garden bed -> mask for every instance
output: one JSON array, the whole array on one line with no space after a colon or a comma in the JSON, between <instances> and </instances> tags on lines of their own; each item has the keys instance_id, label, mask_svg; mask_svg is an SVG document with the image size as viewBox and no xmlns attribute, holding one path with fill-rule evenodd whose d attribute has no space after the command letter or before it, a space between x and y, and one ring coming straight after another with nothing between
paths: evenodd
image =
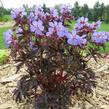
<instances>
[{"instance_id":1,"label":"garden bed","mask_svg":"<svg viewBox=\"0 0 109 109\"><path fill-rule=\"evenodd\" d=\"M85 108L84 107L84 105L82 105L81 101L79 101L75 104L74 108L72 108L70 109L109 109L109 58L107 57L108 58L101 59L96 63L92 58L90 61L88 65L94 70L97 77L96 79L97 81L97 86L94 90L93 88L93 96L86 99L85 103L84 103L86 108ZM25 68L23 68L17 73L19 74L15 74L16 69L15 68L15 62L14 64L11 60L9 63L4 65L0 66L0 109L30 109L33 107L28 103L24 102L20 104L15 103L15 101L13 99L12 92L15 87L17 82L16 82L25 72ZM83 107L84 108L82 108L79 107Z\"/></svg>"}]
</instances>

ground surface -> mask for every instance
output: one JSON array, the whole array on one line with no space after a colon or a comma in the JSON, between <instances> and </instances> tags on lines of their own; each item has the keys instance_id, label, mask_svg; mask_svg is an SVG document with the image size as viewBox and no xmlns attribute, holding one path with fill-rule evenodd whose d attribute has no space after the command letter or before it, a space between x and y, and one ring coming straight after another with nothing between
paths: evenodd
<instances>
[{"instance_id":1,"label":"ground surface","mask_svg":"<svg viewBox=\"0 0 109 109\"><path fill-rule=\"evenodd\" d=\"M0 68L0 109L29 109L31 108L27 105L23 105L26 103L24 101L23 104L17 105L13 99L13 90L15 89L17 80L19 80L25 72L25 68L23 68L18 72L20 73L15 74L16 69L15 65L16 66L12 61L10 62L7 63L9 64L1 65Z\"/></svg>"},{"instance_id":2,"label":"ground surface","mask_svg":"<svg viewBox=\"0 0 109 109\"><path fill-rule=\"evenodd\" d=\"M94 89L93 90L93 97L89 98L88 100L89 100L91 104L90 104L87 102L85 102L85 104L86 108L80 108L80 104L79 102L74 106L76 107L70 109L109 109L109 55L108 57L104 59L100 59L100 62L99 60L97 64L92 58L91 61L89 63L89 67L90 67L96 72L96 76L98 76L98 78L96 78L97 83L97 87ZM25 105L25 101L24 103L19 105L14 102L12 98L13 98L12 96L12 92L16 85L16 81L20 78L25 71L23 67L18 74L15 74L15 64L11 61L10 63L0 66L0 109L31 109L31 106Z\"/></svg>"}]
</instances>

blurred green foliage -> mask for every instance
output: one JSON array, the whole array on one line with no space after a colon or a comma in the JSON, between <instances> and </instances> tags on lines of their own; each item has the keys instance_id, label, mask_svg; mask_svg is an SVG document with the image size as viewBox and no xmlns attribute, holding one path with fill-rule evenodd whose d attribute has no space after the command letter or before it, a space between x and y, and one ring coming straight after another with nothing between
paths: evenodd
<instances>
[{"instance_id":1,"label":"blurred green foliage","mask_svg":"<svg viewBox=\"0 0 109 109\"><path fill-rule=\"evenodd\" d=\"M9 54L8 50L0 50L0 65L5 64L8 60Z\"/></svg>"}]
</instances>

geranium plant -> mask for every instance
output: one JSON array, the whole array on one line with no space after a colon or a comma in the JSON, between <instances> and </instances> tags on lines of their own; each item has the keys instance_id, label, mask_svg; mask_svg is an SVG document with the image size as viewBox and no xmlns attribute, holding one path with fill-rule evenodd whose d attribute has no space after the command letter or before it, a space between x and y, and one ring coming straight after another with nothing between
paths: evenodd
<instances>
[{"instance_id":1,"label":"geranium plant","mask_svg":"<svg viewBox=\"0 0 109 109\"><path fill-rule=\"evenodd\" d=\"M34 98L35 102L34 103L36 109L67 109L72 104L71 100L74 94L75 95L80 98L85 95L92 93L92 88L96 86L95 81L95 74L87 66L87 61L92 57L97 61L95 57L100 56L99 51L101 47L105 48L104 44L109 40L109 33L103 32L97 32L97 30L100 26L101 22L99 21L93 23L89 23L87 18L82 17L77 20L76 24L72 31L71 24L75 17L71 15L71 9L72 9L70 5L64 5L60 7L60 13L54 8L50 8L48 12L45 12L41 6L34 7L31 11L27 11L23 8L17 9L13 9L11 13L12 17L15 21L15 24L12 29L8 30L5 34L5 38L7 46L11 48L11 55L13 59L17 64L17 73L24 64L27 68L28 75L23 76L19 81L17 86L14 92L14 97L17 102L19 101L21 102L23 98Z\"/></svg>"}]
</instances>

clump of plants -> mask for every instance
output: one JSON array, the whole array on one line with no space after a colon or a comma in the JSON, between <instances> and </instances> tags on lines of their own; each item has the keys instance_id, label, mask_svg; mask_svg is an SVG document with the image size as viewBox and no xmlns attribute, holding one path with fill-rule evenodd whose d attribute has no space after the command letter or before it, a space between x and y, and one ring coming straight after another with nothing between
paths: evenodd
<instances>
[{"instance_id":1,"label":"clump of plants","mask_svg":"<svg viewBox=\"0 0 109 109\"><path fill-rule=\"evenodd\" d=\"M38 6L34 7L30 12L26 11L24 8L16 9L12 10L11 14L13 19L15 20L15 24L12 29L8 30L5 34L5 38L7 45L11 50L11 55L13 59L17 63L17 73L24 64L27 68L28 75L23 76L18 82L18 84L14 92L14 97L17 102L21 102L23 98L30 98L34 99L34 107L37 109L67 109L72 103L72 97L76 95L78 99L82 99L82 97L92 93L92 89L96 86L95 79L95 74L92 70L88 68L87 63L92 56L97 62L97 57L100 57L99 51L101 47L105 49L105 42L109 41L109 33L103 32L99 32L95 31L100 27L101 22L99 21L93 23L89 23L87 18L82 17L78 19L75 26L72 32L70 26L73 19L74 21L74 16L71 15L71 6L67 5L60 6L60 10L59 14L55 8L50 8L46 13L42 7Z\"/></svg>"}]
</instances>

